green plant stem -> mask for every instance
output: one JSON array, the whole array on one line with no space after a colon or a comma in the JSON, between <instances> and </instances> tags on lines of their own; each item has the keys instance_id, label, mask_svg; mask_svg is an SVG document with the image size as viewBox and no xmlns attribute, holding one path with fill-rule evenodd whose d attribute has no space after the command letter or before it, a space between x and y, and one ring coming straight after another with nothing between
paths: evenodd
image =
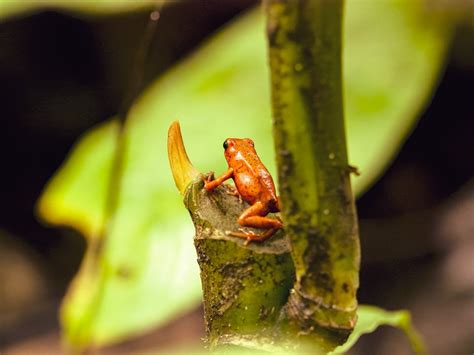
<instances>
[{"instance_id":1,"label":"green plant stem","mask_svg":"<svg viewBox=\"0 0 474 355\"><path fill-rule=\"evenodd\" d=\"M252 243L244 246L245 240L226 235L227 231L236 231L239 227L237 219L247 205L235 197L228 194L225 187L219 187L210 194L203 189L203 182L198 178L186 188L184 202L190 212L196 231L194 242L197 252L201 274L207 339L211 348L233 345L244 346L244 343L260 349L272 349L275 342L275 326L281 310L286 302L294 280L294 269L290 254L288 241L281 231L265 243Z\"/></svg>"},{"instance_id":2,"label":"green plant stem","mask_svg":"<svg viewBox=\"0 0 474 355\"><path fill-rule=\"evenodd\" d=\"M296 273L296 282L286 309L290 322L307 333L323 328L347 333L353 329L356 320L358 279L360 256L356 211L349 176L352 169L348 164L347 158L342 96L341 47L343 0L266 0L265 5L271 74L275 145L277 156L279 185L286 233L290 237Z\"/></svg>"},{"instance_id":3,"label":"green plant stem","mask_svg":"<svg viewBox=\"0 0 474 355\"><path fill-rule=\"evenodd\" d=\"M342 102L341 49L342 1L267 0L265 9L267 13L274 120L274 129L285 229L264 243L244 245L244 241L225 234L238 228L236 221L246 206L227 194L223 186L212 193L205 192L200 178L191 183L185 191L185 202L196 228L195 244L201 270L206 326L210 347L235 346L255 348L261 350L309 350L313 353L330 351L345 341L355 325L357 306L356 294L360 259L358 232L355 207L349 177L351 171L347 159Z\"/></svg>"}]
</instances>

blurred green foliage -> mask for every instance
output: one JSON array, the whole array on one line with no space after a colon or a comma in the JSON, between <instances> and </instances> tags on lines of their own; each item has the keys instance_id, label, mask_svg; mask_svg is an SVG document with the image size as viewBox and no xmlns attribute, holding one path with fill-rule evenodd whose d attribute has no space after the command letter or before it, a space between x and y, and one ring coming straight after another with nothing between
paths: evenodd
<instances>
[{"instance_id":1,"label":"blurred green foliage","mask_svg":"<svg viewBox=\"0 0 474 355\"><path fill-rule=\"evenodd\" d=\"M115 146L116 124L107 123L86 134L78 143L63 166L45 189L38 206L40 216L52 224L69 225L79 230L88 238L89 247L80 271L70 288L62 308L62 324L67 342L78 348L89 344L101 345L112 342L160 325L199 303L201 292L196 257L192 242L193 228L174 186L166 155L166 134L169 124L176 119L180 119L187 148L194 165L203 171L214 170L221 173L225 168L221 142L227 137L252 137L259 153L271 172L275 172L271 126L269 79L266 59L263 18L258 10L245 15L217 34L193 55L167 72L144 92L130 112L125 130L125 160L118 207L108 224L106 238L100 239L105 226L104 215L107 186ZM441 17L430 13L421 1L391 1L363 2L347 1L345 24L345 46L344 63L346 116L350 161L362 171L362 177L354 180L355 190L359 194L373 183L394 156L413 125L432 92L440 71L451 35L451 25ZM5 13L5 5L1 5L0 13Z\"/></svg>"},{"instance_id":2,"label":"blurred green foliage","mask_svg":"<svg viewBox=\"0 0 474 355\"><path fill-rule=\"evenodd\" d=\"M125 11L131 11L143 9L145 7L149 7L154 4L158 4L165 1L161 0L96 0L92 1L88 0L6 0L0 0L0 20L12 17L46 9L51 9L72 12L76 14L97 15L108 15Z\"/></svg>"},{"instance_id":3,"label":"blurred green foliage","mask_svg":"<svg viewBox=\"0 0 474 355\"><path fill-rule=\"evenodd\" d=\"M379 327L384 325L388 325L399 328L404 332L408 339L412 349L415 353L420 354L425 352L424 345L420 336L414 328L411 321L411 317L409 312L404 310L396 311L388 311L372 306L364 305L360 305L358 309L358 320L356 326L345 344L338 347L332 352L329 354L341 354L345 353L357 342L358 338L364 334L370 333L374 331Z\"/></svg>"}]
</instances>

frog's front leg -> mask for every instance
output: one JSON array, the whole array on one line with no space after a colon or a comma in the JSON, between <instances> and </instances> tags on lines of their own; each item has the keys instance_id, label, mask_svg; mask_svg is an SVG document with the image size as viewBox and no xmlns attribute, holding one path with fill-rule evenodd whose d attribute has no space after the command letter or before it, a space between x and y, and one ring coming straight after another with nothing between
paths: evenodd
<instances>
[{"instance_id":1,"label":"frog's front leg","mask_svg":"<svg viewBox=\"0 0 474 355\"><path fill-rule=\"evenodd\" d=\"M247 239L246 244L252 241L262 241L267 239L273 235L277 230L283 227L282 221L266 217L268 210L266 206L262 202L258 201L243 212L238 219L238 223L242 226L263 229L267 229L264 233L258 234L250 231L234 232L230 232L229 235L230 235Z\"/></svg>"},{"instance_id":2,"label":"frog's front leg","mask_svg":"<svg viewBox=\"0 0 474 355\"><path fill-rule=\"evenodd\" d=\"M224 182L233 176L233 169L229 168L227 171L217 178L208 182L206 179L204 187L207 191L211 191L216 188Z\"/></svg>"}]
</instances>

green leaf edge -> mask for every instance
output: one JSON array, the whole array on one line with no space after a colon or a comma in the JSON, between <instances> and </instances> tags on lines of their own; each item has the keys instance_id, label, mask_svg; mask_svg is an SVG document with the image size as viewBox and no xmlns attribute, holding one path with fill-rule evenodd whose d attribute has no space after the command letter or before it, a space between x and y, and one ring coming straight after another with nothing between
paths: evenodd
<instances>
[{"instance_id":1,"label":"green leaf edge","mask_svg":"<svg viewBox=\"0 0 474 355\"><path fill-rule=\"evenodd\" d=\"M330 355L342 354L348 351L357 341L363 334L371 333L381 326L387 325L398 328L404 332L408 339L412 350L417 354L425 354L425 346L422 337L414 327L412 323L410 312L406 310L388 311L372 305L360 305L358 309L358 316L359 318L354 330L349 337L346 343L336 348L333 352L329 353Z\"/></svg>"},{"instance_id":2,"label":"green leaf edge","mask_svg":"<svg viewBox=\"0 0 474 355\"><path fill-rule=\"evenodd\" d=\"M93 1L89 0L45 0L41 1L37 0L0 0L0 21L4 21L14 17L23 16L27 16L43 10L51 10L72 13L78 15L84 15L88 16L95 15L110 15L134 11L138 11L146 8L150 8L159 1L155 0L97 0Z\"/></svg>"}]
</instances>

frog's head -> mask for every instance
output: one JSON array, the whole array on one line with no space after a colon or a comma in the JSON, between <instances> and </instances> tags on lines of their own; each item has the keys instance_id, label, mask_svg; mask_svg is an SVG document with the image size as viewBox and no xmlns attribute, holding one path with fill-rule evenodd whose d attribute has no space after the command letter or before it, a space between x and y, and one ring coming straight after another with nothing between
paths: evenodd
<instances>
[{"instance_id":1,"label":"frog's head","mask_svg":"<svg viewBox=\"0 0 474 355\"><path fill-rule=\"evenodd\" d=\"M246 138L242 139L238 138L228 138L224 141L223 146L225 151L224 154L226 159L230 164L234 160L238 160L244 157L238 157L250 153L256 154L253 140Z\"/></svg>"}]
</instances>

